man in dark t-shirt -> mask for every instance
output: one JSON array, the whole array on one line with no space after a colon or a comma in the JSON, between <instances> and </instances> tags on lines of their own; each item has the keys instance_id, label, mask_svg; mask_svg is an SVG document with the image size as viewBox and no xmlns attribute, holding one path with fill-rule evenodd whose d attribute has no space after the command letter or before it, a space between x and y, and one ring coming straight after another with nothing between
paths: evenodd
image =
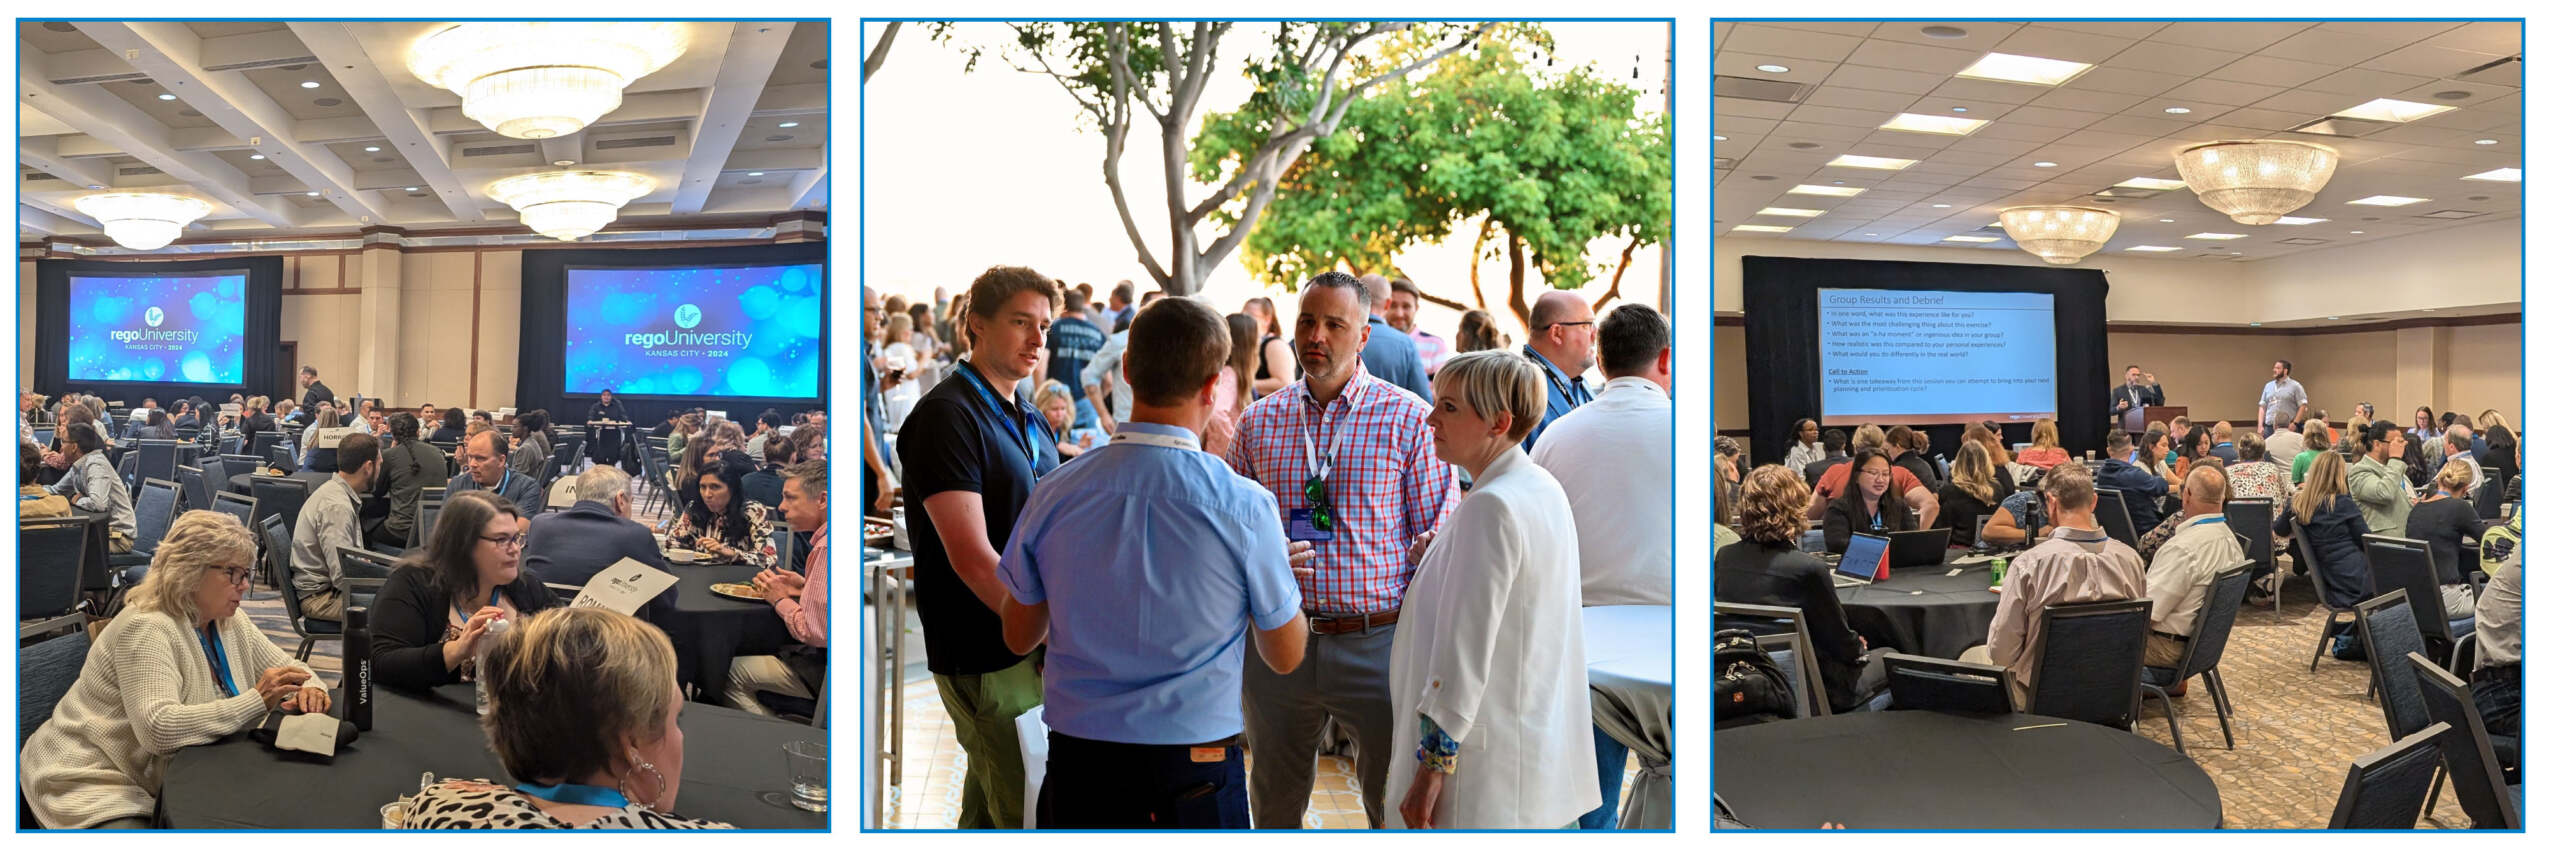
<instances>
[{"instance_id":1,"label":"man in dark t-shirt","mask_svg":"<svg viewBox=\"0 0 2560 844\"><path fill-rule=\"evenodd\" d=\"M1082 371L1107 342L1107 335L1089 319L1083 294L1069 289L1064 295L1064 310L1047 332L1047 346L1050 358L1046 378L1068 386L1076 399L1074 428L1099 426L1097 410L1079 387Z\"/></svg>"}]
</instances>

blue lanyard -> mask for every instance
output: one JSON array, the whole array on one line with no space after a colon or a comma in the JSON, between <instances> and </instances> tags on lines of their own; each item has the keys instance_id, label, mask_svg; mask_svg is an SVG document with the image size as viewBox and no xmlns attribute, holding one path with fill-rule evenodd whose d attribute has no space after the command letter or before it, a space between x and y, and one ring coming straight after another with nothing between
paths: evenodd
<instances>
[{"instance_id":1,"label":"blue lanyard","mask_svg":"<svg viewBox=\"0 0 2560 844\"><path fill-rule=\"evenodd\" d=\"M516 788L519 792L555 803L577 804L621 809L629 806L629 800L616 790L599 786L565 783L547 786L520 783Z\"/></svg>"},{"instance_id":2,"label":"blue lanyard","mask_svg":"<svg viewBox=\"0 0 2560 844\"><path fill-rule=\"evenodd\" d=\"M503 497L510 497L507 492L507 487L511 484L513 477L512 469L504 469L500 485L493 492Z\"/></svg>"},{"instance_id":3,"label":"blue lanyard","mask_svg":"<svg viewBox=\"0 0 2560 844\"><path fill-rule=\"evenodd\" d=\"M1883 520L1881 516L1881 509L1880 509L1871 514L1871 527L1879 529L1883 527Z\"/></svg>"},{"instance_id":4,"label":"blue lanyard","mask_svg":"<svg viewBox=\"0 0 2560 844\"><path fill-rule=\"evenodd\" d=\"M1578 377L1569 379L1565 378L1558 369L1533 347L1523 346L1524 353L1536 362L1550 384L1566 397L1568 401L1572 401L1578 397L1581 401L1573 402L1575 406L1590 401L1590 395Z\"/></svg>"},{"instance_id":5,"label":"blue lanyard","mask_svg":"<svg viewBox=\"0 0 2560 844\"><path fill-rule=\"evenodd\" d=\"M498 606L503 586L493 587L486 606ZM453 610L456 616L467 623L468 615L461 612L457 605Z\"/></svg>"},{"instance_id":6,"label":"blue lanyard","mask_svg":"<svg viewBox=\"0 0 2560 844\"><path fill-rule=\"evenodd\" d=\"M1009 406L997 396L990 383L971 364L964 364L960 368L970 383L985 396L1021 447L1027 462L1035 477L1040 474L1039 455L1028 429L1029 423L1018 414L1018 409Z\"/></svg>"},{"instance_id":7,"label":"blue lanyard","mask_svg":"<svg viewBox=\"0 0 2560 844\"><path fill-rule=\"evenodd\" d=\"M2227 516L2219 514L2211 516L2200 517L2189 523L2191 525L2201 525L2227 522Z\"/></svg>"},{"instance_id":8,"label":"blue lanyard","mask_svg":"<svg viewBox=\"0 0 2560 844\"><path fill-rule=\"evenodd\" d=\"M223 646L218 637L211 632L213 626L209 625L206 631L200 631L200 640L207 654L212 673L224 690L226 696L235 696L239 693L231 676Z\"/></svg>"}]
</instances>

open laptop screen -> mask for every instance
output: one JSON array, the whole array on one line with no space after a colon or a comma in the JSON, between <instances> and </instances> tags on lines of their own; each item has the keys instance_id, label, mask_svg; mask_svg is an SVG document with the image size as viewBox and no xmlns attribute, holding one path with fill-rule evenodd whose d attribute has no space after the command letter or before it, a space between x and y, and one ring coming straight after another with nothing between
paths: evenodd
<instances>
[{"instance_id":1,"label":"open laptop screen","mask_svg":"<svg viewBox=\"0 0 2560 844\"><path fill-rule=\"evenodd\" d=\"M1887 537L1870 534L1855 534L1851 538L1838 567L1838 574L1873 580L1891 543Z\"/></svg>"}]
</instances>

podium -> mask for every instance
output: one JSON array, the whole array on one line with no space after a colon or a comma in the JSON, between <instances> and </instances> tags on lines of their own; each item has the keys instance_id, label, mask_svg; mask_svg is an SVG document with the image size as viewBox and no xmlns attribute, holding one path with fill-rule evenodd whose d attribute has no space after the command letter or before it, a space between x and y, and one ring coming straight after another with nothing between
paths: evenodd
<instances>
[{"instance_id":1,"label":"podium","mask_svg":"<svg viewBox=\"0 0 2560 844\"><path fill-rule=\"evenodd\" d=\"M2174 419L2188 414L2187 406L2156 405L2144 407L2135 407L2127 410L2123 416L2122 430L2135 435L2137 439L2151 421L2155 420L2165 424Z\"/></svg>"}]
</instances>

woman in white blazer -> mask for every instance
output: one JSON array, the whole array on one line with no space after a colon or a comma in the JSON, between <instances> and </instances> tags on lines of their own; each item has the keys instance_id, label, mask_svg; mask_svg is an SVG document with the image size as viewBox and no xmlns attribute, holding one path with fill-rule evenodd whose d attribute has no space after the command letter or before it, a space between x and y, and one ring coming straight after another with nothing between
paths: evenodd
<instances>
[{"instance_id":1,"label":"woman in white blazer","mask_svg":"<svg viewBox=\"0 0 2560 844\"><path fill-rule=\"evenodd\" d=\"M1580 815L1600 805L1594 759L1581 611L1579 548L1568 498L1557 482L1517 446L1543 416L1547 392L1536 366L1512 351L1483 351L1453 357L1437 374L1430 422L1437 456L1476 478L1474 487L1445 522L1437 540L1428 533L1413 546L1419 566L1405 598L1389 661L1395 721L1387 795L1402 802L1388 825L1415 828L1555 828L1575 826Z\"/></svg>"}]
</instances>

